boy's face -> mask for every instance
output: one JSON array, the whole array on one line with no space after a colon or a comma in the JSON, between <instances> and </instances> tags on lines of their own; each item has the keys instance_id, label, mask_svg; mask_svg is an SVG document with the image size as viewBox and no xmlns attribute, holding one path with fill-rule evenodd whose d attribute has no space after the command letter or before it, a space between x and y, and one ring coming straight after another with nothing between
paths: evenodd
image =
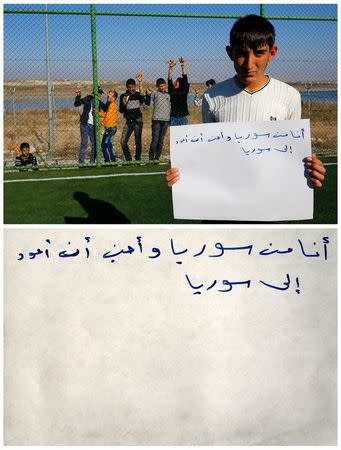
<instances>
[{"instance_id":1,"label":"boy's face","mask_svg":"<svg viewBox=\"0 0 341 450\"><path fill-rule=\"evenodd\" d=\"M165 92L167 88L167 84L166 83L162 83L158 86L158 90L161 92Z\"/></svg>"},{"instance_id":2,"label":"boy's face","mask_svg":"<svg viewBox=\"0 0 341 450\"><path fill-rule=\"evenodd\" d=\"M134 84L129 84L127 87L127 91L131 94L132 94L136 91L135 90L136 85Z\"/></svg>"},{"instance_id":3,"label":"boy's face","mask_svg":"<svg viewBox=\"0 0 341 450\"><path fill-rule=\"evenodd\" d=\"M253 49L249 47L229 47L231 46L226 47L227 52L231 60L233 61L238 80L243 87L253 86L257 88L258 85L264 84L265 70L269 62L273 60L277 52L277 47L275 46L271 48L266 44Z\"/></svg>"},{"instance_id":4,"label":"boy's face","mask_svg":"<svg viewBox=\"0 0 341 450\"><path fill-rule=\"evenodd\" d=\"M27 157L29 155L30 149L29 147L23 147L21 151L22 155L25 157Z\"/></svg>"},{"instance_id":5,"label":"boy's face","mask_svg":"<svg viewBox=\"0 0 341 450\"><path fill-rule=\"evenodd\" d=\"M179 78L177 78L174 83L174 87L175 89L179 89L180 87L180 82Z\"/></svg>"}]
</instances>

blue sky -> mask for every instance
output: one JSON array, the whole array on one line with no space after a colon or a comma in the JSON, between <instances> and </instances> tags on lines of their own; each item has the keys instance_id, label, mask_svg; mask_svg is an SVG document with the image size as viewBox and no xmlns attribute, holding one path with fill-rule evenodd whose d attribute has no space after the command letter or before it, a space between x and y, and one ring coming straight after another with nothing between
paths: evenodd
<instances>
[{"instance_id":1,"label":"blue sky","mask_svg":"<svg viewBox=\"0 0 341 450\"><path fill-rule=\"evenodd\" d=\"M127 79L140 70L148 80L167 75L166 59L185 56L188 62L188 73L192 81L202 81L214 77L217 81L233 76L233 68L225 53L229 32L234 19L205 19L97 16L97 49L99 78L108 80ZM295 21L272 20L277 32L278 55L269 68L268 73L285 81L337 80L337 22ZM4 79L44 79L46 75L45 68L45 15L4 14ZM52 79L90 79L92 75L90 23L89 16L50 15L48 21ZM241 15L259 12L259 4L96 4L97 11L151 12L191 14L222 14ZM269 4L265 6L265 15L278 16L292 16L337 17L337 4ZM88 11L90 5L80 4L49 4L48 9ZM3 9L44 9L46 4L6 4Z\"/></svg>"}]
</instances>

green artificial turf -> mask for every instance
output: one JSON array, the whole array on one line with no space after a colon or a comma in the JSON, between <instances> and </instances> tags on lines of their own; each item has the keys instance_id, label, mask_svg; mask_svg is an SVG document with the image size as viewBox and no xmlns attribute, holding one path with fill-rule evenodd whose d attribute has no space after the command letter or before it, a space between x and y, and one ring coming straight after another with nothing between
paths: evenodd
<instances>
[{"instance_id":1,"label":"green artificial turf","mask_svg":"<svg viewBox=\"0 0 341 450\"><path fill-rule=\"evenodd\" d=\"M54 181L9 183L4 183L4 224L78 224L86 223L99 224L182 224L201 223L197 221L177 220L173 219L171 191L167 186L163 174L148 176L128 176L104 178L83 178L92 175L99 175L127 173L164 172L169 166L148 164L144 166L92 168L56 170L34 170L5 173L4 180L67 177L81 177ZM328 175L323 188L315 190L314 213L314 220L288 222L294 224L302 223L329 224L337 223L337 165L327 166Z\"/></svg>"}]
</instances>

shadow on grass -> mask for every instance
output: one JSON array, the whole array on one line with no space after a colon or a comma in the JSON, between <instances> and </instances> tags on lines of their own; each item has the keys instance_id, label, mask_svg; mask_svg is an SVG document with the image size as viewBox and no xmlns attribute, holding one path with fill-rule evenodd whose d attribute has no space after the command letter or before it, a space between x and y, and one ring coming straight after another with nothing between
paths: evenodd
<instances>
[{"instance_id":1,"label":"shadow on grass","mask_svg":"<svg viewBox=\"0 0 341 450\"><path fill-rule=\"evenodd\" d=\"M92 198L87 194L83 192L76 192L73 194L73 198L78 201L88 215L86 218L65 216L65 223L70 224L126 224L131 223L129 219L121 212L111 204L102 200Z\"/></svg>"}]
</instances>

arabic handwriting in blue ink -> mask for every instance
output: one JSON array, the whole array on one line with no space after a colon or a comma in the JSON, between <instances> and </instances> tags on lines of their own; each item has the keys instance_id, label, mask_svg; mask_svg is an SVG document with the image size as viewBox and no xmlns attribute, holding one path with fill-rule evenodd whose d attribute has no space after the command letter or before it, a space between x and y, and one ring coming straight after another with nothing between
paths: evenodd
<instances>
[{"instance_id":1,"label":"arabic handwriting in blue ink","mask_svg":"<svg viewBox=\"0 0 341 450\"><path fill-rule=\"evenodd\" d=\"M270 147L266 147L268 148L257 148L257 153L255 154L261 154L266 151L270 152Z\"/></svg>"},{"instance_id":2,"label":"arabic handwriting in blue ink","mask_svg":"<svg viewBox=\"0 0 341 450\"><path fill-rule=\"evenodd\" d=\"M127 250L125 250L124 249L123 254L131 254L136 250L131 246L129 244Z\"/></svg>"},{"instance_id":3,"label":"arabic handwriting in blue ink","mask_svg":"<svg viewBox=\"0 0 341 450\"><path fill-rule=\"evenodd\" d=\"M257 147L251 148L247 148L242 146L241 149L245 155L253 154L258 155L262 154L265 152L271 153L269 152L275 151L283 153L288 153L292 154L293 150L291 145L286 144L285 146L280 148L278 147L261 147L255 148Z\"/></svg>"},{"instance_id":4,"label":"arabic handwriting in blue ink","mask_svg":"<svg viewBox=\"0 0 341 450\"><path fill-rule=\"evenodd\" d=\"M113 258L114 258L122 254L131 254L135 252L135 249L131 246L129 244L126 250L122 249L115 253L108 251L103 254L103 259L105 259L109 258L109 259ZM113 244L113 247L116 247L116 244ZM112 260L111 262L115 262L115 260L113 259Z\"/></svg>"},{"instance_id":5,"label":"arabic handwriting in blue ink","mask_svg":"<svg viewBox=\"0 0 341 450\"><path fill-rule=\"evenodd\" d=\"M47 249L45 249L45 254L48 259L49 259L49 250ZM48 244L52 244L51 243L50 239L46 239L46 241Z\"/></svg>"},{"instance_id":6,"label":"arabic handwriting in blue ink","mask_svg":"<svg viewBox=\"0 0 341 450\"><path fill-rule=\"evenodd\" d=\"M251 280L241 281L236 281L230 282L229 280L225 279L221 281L221 282L223 286L227 286L227 289L219 289L216 291L224 293L232 291L233 287L236 285L246 285L247 288L250 288L251 284ZM197 292L193 292L193 295L199 295L201 294L200 289L203 288L204 284L203 283L196 285L192 282L187 274L185 274L186 279L190 287ZM206 292L212 289L216 286L217 282L217 280L213 280L210 285L206 288Z\"/></svg>"},{"instance_id":7,"label":"arabic handwriting in blue ink","mask_svg":"<svg viewBox=\"0 0 341 450\"><path fill-rule=\"evenodd\" d=\"M303 255L306 257L319 257L320 255L318 251L312 254L307 253L305 249L301 240L299 239L298 238L298 242ZM316 242L313 242L314 247L316 244Z\"/></svg>"},{"instance_id":8,"label":"arabic handwriting in blue ink","mask_svg":"<svg viewBox=\"0 0 341 450\"><path fill-rule=\"evenodd\" d=\"M273 150L280 152L288 152L288 149L291 154L292 152L292 148L291 144L289 147L287 144L282 148L275 148L274 146Z\"/></svg>"},{"instance_id":9,"label":"arabic handwriting in blue ink","mask_svg":"<svg viewBox=\"0 0 341 450\"><path fill-rule=\"evenodd\" d=\"M164 252L160 246L152 244L149 248L145 257L147 260L164 258L166 255L175 256L174 261L178 264L182 264L191 259L200 257L209 258L220 258L228 255L229 252L238 251L243 253L247 256L254 254L262 257L276 255L277 258L289 254L301 255L305 258L320 258L327 262L329 255L330 236L321 236L317 242L301 238L295 239L292 246L269 243L263 246L245 243L234 245L231 243L227 245L221 242L214 242L200 243L193 247L183 244L178 245L174 238L167 239L169 243ZM97 256L92 254L90 245L79 246L74 249L69 241L63 250L57 249L53 246L54 242L50 239L45 239L45 245L30 251L21 251L16 253L16 259L19 261L40 259L41 260L52 260L53 258L70 259L78 257L77 260L81 257L88 260L92 259ZM120 256L125 255L142 254L148 249L143 243L143 236L136 236L135 245L128 245L124 246L113 244L110 250L105 250L100 251L99 257L114 262ZM85 244L90 244L92 240L90 236L84 236L84 240ZM187 260L184 258L187 253Z\"/></svg>"},{"instance_id":10,"label":"arabic handwriting in blue ink","mask_svg":"<svg viewBox=\"0 0 341 450\"><path fill-rule=\"evenodd\" d=\"M122 254L123 250L122 249L118 251L119 252L114 253L110 251L105 252L102 257L103 257L103 259L111 258L115 258L117 256L121 254ZM113 244L113 247L116 247L116 244ZM115 260L113 259L112 260L111 262L115 262Z\"/></svg>"},{"instance_id":11,"label":"arabic handwriting in blue ink","mask_svg":"<svg viewBox=\"0 0 341 450\"><path fill-rule=\"evenodd\" d=\"M289 274L286 274L287 281L285 281L283 282L283 286L277 286L261 280L259 280L260 282L261 283L266 286L277 290L284 291L289 289L290 285L290 278Z\"/></svg>"},{"instance_id":12,"label":"arabic handwriting in blue ink","mask_svg":"<svg viewBox=\"0 0 341 450\"><path fill-rule=\"evenodd\" d=\"M214 280L212 284L205 289L208 291L214 287L216 285L217 281L218 280Z\"/></svg>"},{"instance_id":13,"label":"arabic handwriting in blue ink","mask_svg":"<svg viewBox=\"0 0 341 450\"><path fill-rule=\"evenodd\" d=\"M327 248L327 244L331 243L330 242L329 237L323 237L322 239L324 246L324 259L327 260L328 258Z\"/></svg>"},{"instance_id":14,"label":"arabic handwriting in blue ink","mask_svg":"<svg viewBox=\"0 0 341 450\"><path fill-rule=\"evenodd\" d=\"M290 132L292 137L296 139L302 138L303 140L304 138L305 129L303 127L300 131L296 131L296 135L291 129Z\"/></svg>"},{"instance_id":15,"label":"arabic handwriting in blue ink","mask_svg":"<svg viewBox=\"0 0 341 450\"><path fill-rule=\"evenodd\" d=\"M180 255L185 253L189 250L188 249L180 250L181 251L176 251L174 247L174 242L172 237L171 240L171 248L173 255ZM182 264L182 261L176 261L177 264Z\"/></svg>"},{"instance_id":16,"label":"arabic handwriting in blue ink","mask_svg":"<svg viewBox=\"0 0 341 450\"><path fill-rule=\"evenodd\" d=\"M87 247L85 248L86 254L86 258L88 259L90 255L90 252L88 248ZM90 239L92 239L88 236L87 236L84 238L87 243L90 243Z\"/></svg>"},{"instance_id":17,"label":"arabic handwriting in blue ink","mask_svg":"<svg viewBox=\"0 0 341 450\"><path fill-rule=\"evenodd\" d=\"M282 134L278 132L272 135L273 138L279 138L288 137L288 133Z\"/></svg>"},{"instance_id":18,"label":"arabic handwriting in blue ink","mask_svg":"<svg viewBox=\"0 0 341 450\"><path fill-rule=\"evenodd\" d=\"M206 244L204 244L201 250L192 256L194 257L201 256L204 252L206 248Z\"/></svg>"},{"instance_id":19,"label":"arabic handwriting in blue ink","mask_svg":"<svg viewBox=\"0 0 341 450\"><path fill-rule=\"evenodd\" d=\"M242 148L243 152L247 155L249 155L251 150L248 150L243 147Z\"/></svg>"},{"instance_id":20,"label":"arabic handwriting in blue ink","mask_svg":"<svg viewBox=\"0 0 341 450\"><path fill-rule=\"evenodd\" d=\"M158 258L160 256L161 252L159 248L153 247L152 250L153 254L154 252L155 254L151 256L148 256L148 258L153 259Z\"/></svg>"},{"instance_id":21,"label":"arabic handwriting in blue ink","mask_svg":"<svg viewBox=\"0 0 341 450\"><path fill-rule=\"evenodd\" d=\"M228 286L228 289L220 289L219 292L230 292L232 289L233 288L232 283L227 280L222 280L222 284L225 286Z\"/></svg>"},{"instance_id":22,"label":"arabic handwriting in blue ink","mask_svg":"<svg viewBox=\"0 0 341 450\"><path fill-rule=\"evenodd\" d=\"M38 250L35 252L33 251L29 252L29 259L35 259L36 256L41 254L44 252L40 249L36 249Z\"/></svg>"},{"instance_id":23,"label":"arabic handwriting in blue ink","mask_svg":"<svg viewBox=\"0 0 341 450\"><path fill-rule=\"evenodd\" d=\"M227 280L222 280L222 284L228 286L228 289L220 289L217 291L222 292L230 292L233 288L234 285L246 285L248 289L249 287L250 289L251 281L251 280L232 282L231 282Z\"/></svg>"},{"instance_id":24,"label":"arabic handwriting in blue ink","mask_svg":"<svg viewBox=\"0 0 341 450\"><path fill-rule=\"evenodd\" d=\"M141 254L143 251L142 242L142 238L141 236L137 236L137 238L136 236L137 242L140 252Z\"/></svg>"},{"instance_id":25,"label":"arabic handwriting in blue ink","mask_svg":"<svg viewBox=\"0 0 341 450\"><path fill-rule=\"evenodd\" d=\"M271 250L268 248L260 251L259 254L260 255L266 255L264 256L275 254L285 254L293 252L293 248L289 247L288 246L287 250L281 250L277 249L275 250ZM272 245L272 243L269 243L270 248Z\"/></svg>"},{"instance_id":26,"label":"arabic handwriting in blue ink","mask_svg":"<svg viewBox=\"0 0 341 450\"><path fill-rule=\"evenodd\" d=\"M282 138L286 138L290 137L294 139L305 139L305 129L301 127L301 130L289 130L289 132L281 132L279 131L274 133L268 132L255 132L249 133L245 135L234 132L233 137L230 135L225 136L224 131L220 130L217 134L207 137L206 138L202 132L198 135L194 135L189 137L188 134L182 137L175 141L176 144L182 144L203 142L207 142L209 143L221 140L228 142L232 140L232 137L238 144L243 140L247 140L268 139L273 138L277 139Z\"/></svg>"},{"instance_id":27,"label":"arabic handwriting in blue ink","mask_svg":"<svg viewBox=\"0 0 341 450\"><path fill-rule=\"evenodd\" d=\"M254 136L250 138L253 139L258 139L260 137L265 137L270 138L270 133L260 133L254 132L253 135Z\"/></svg>"},{"instance_id":28,"label":"arabic handwriting in blue ink","mask_svg":"<svg viewBox=\"0 0 341 450\"><path fill-rule=\"evenodd\" d=\"M186 273L185 275L186 279L191 288L197 290L202 288L203 286L203 284L201 284L197 286L194 285L190 280L188 275ZM197 295L199 294L200 296L201 292L194 292L193 295Z\"/></svg>"},{"instance_id":29,"label":"arabic handwriting in blue ink","mask_svg":"<svg viewBox=\"0 0 341 450\"><path fill-rule=\"evenodd\" d=\"M224 133L225 132L221 131L219 132L221 133L214 137L210 136L212 137L207 141L210 142L216 140L224 140L228 142L232 139L231 138L230 136L226 136L225 138Z\"/></svg>"},{"instance_id":30,"label":"arabic handwriting in blue ink","mask_svg":"<svg viewBox=\"0 0 341 450\"><path fill-rule=\"evenodd\" d=\"M80 251L79 249L75 249L77 250L71 253L67 253L67 250L60 251L59 253L59 257L63 258L74 257L79 255ZM70 244L72 243L68 242L69 245L72 245Z\"/></svg>"},{"instance_id":31,"label":"arabic handwriting in blue ink","mask_svg":"<svg viewBox=\"0 0 341 450\"><path fill-rule=\"evenodd\" d=\"M220 140L220 136L218 135L214 137L210 136L212 137L208 138L208 142L217 141L215 140Z\"/></svg>"},{"instance_id":32,"label":"arabic handwriting in blue ink","mask_svg":"<svg viewBox=\"0 0 341 450\"><path fill-rule=\"evenodd\" d=\"M188 136L186 133L186 137L181 138L179 141L176 141L176 144L181 144L185 142L188 143Z\"/></svg>"},{"instance_id":33,"label":"arabic handwriting in blue ink","mask_svg":"<svg viewBox=\"0 0 341 450\"><path fill-rule=\"evenodd\" d=\"M226 252L224 251L243 250L248 250L248 255L250 255L252 251L253 246L252 244L247 246L229 247L224 247L221 242L216 242L215 244L215 248L218 250L220 250L220 254L217 254L209 255L209 257L220 257Z\"/></svg>"},{"instance_id":34,"label":"arabic handwriting in blue ink","mask_svg":"<svg viewBox=\"0 0 341 450\"><path fill-rule=\"evenodd\" d=\"M240 139L241 140L243 136L241 135L242 136L237 136L236 132L235 134L234 132L234 136L238 143L240 143Z\"/></svg>"},{"instance_id":35,"label":"arabic handwriting in blue ink","mask_svg":"<svg viewBox=\"0 0 341 450\"><path fill-rule=\"evenodd\" d=\"M198 141L203 142L203 133L200 133L200 137L198 136L192 138L189 140L193 143L200 142Z\"/></svg>"}]
</instances>

